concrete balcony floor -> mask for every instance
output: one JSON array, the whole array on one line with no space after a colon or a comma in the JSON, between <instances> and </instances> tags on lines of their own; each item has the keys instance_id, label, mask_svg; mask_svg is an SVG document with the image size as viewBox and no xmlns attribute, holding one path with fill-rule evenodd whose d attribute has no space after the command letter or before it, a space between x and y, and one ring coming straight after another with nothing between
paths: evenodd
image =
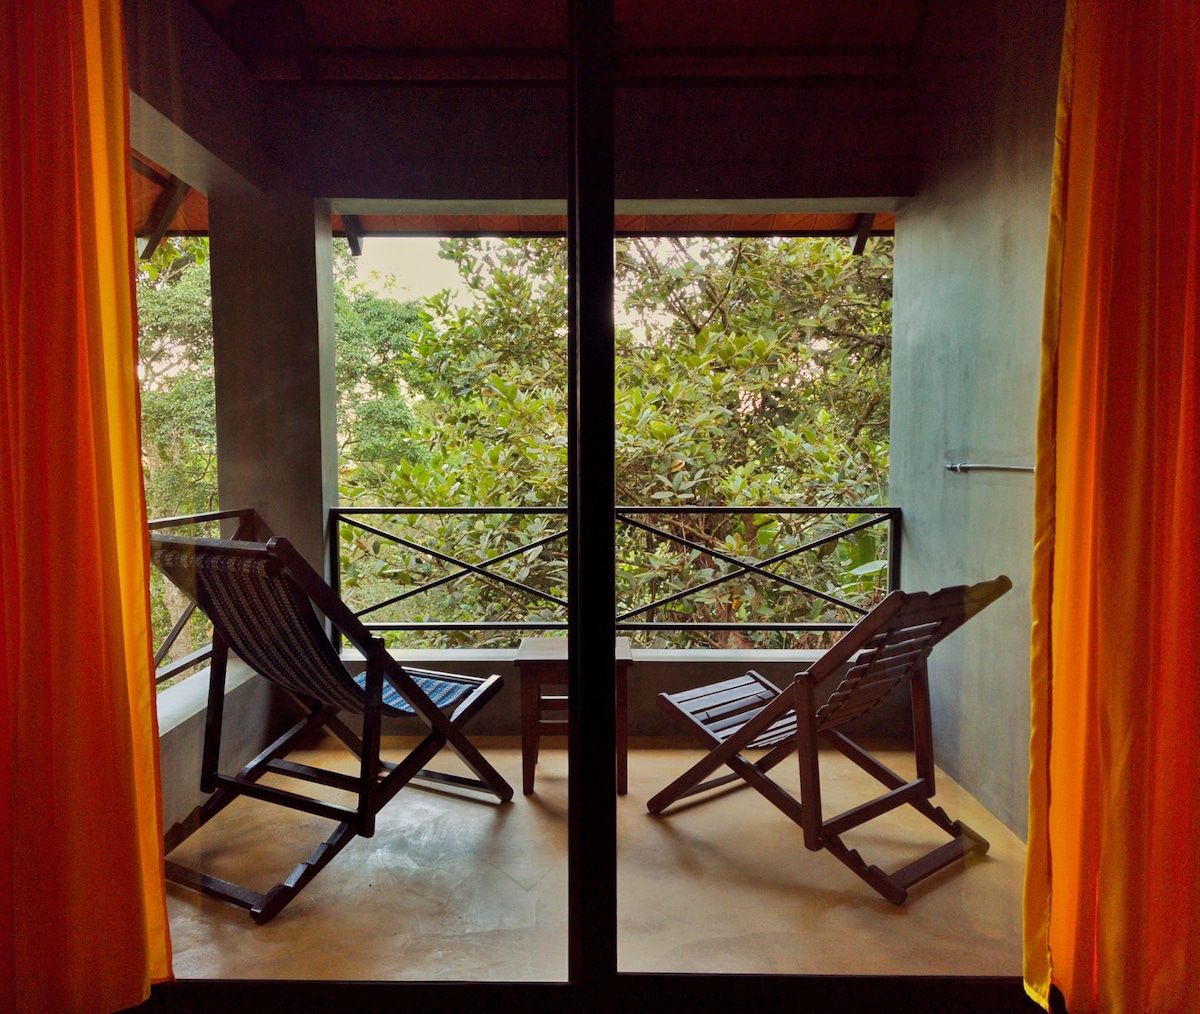
<instances>
[{"instance_id":1,"label":"concrete balcony floor","mask_svg":"<svg viewBox=\"0 0 1200 1014\"><path fill-rule=\"evenodd\" d=\"M745 789L656 818L646 814L644 801L700 755L697 751L636 742L630 756L630 794L618 800L620 970L626 971L828 974L1019 975L1023 843L945 775L934 801L989 839L991 850L914 888L902 909L885 902L827 853L807 853L799 829L754 791ZM416 786L405 788L381 814L374 838L354 840L275 921L259 928L241 911L169 884L168 899L176 977L366 980L563 980L567 973L566 752L543 747L534 796L520 796L520 752L511 739L475 740L518 792L506 807ZM242 798L176 850L173 859L262 891L281 878L332 828L328 821ZM892 870L945 839L938 830L907 807L844 836L869 861ZM822 754L824 797L830 814L869 797L876 784L835 751ZM912 772L910 754L882 750L877 755L901 775ZM292 758L329 765L348 754L326 747ZM797 780L794 762L775 769L793 792Z\"/></svg>"}]
</instances>

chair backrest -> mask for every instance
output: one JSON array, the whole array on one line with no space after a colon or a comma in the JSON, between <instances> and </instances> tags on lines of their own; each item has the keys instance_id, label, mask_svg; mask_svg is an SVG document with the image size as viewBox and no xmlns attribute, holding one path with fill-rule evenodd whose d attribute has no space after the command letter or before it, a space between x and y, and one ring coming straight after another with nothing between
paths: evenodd
<instances>
[{"instance_id":1,"label":"chair backrest","mask_svg":"<svg viewBox=\"0 0 1200 1014\"><path fill-rule=\"evenodd\" d=\"M927 658L932 647L1013 586L1009 578L1002 576L971 586L953 586L933 593L893 591L851 630L810 669L806 677L816 684L846 666L842 681L816 713L817 730L831 729L857 718L879 706L893 692L906 683Z\"/></svg>"},{"instance_id":2,"label":"chair backrest","mask_svg":"<svg viewBox=\"0 0 1200 1014\"><path fill-rule=\"evenodd\" d=\"M365 695L343 665L315 613L312 600L288 571L295 561L284 563L274 542L270 544L151 535L152 560L172 582L197 602L227 645L255 671L287 689L360 714L364 710Z\"/></svg>"}]
</instances>

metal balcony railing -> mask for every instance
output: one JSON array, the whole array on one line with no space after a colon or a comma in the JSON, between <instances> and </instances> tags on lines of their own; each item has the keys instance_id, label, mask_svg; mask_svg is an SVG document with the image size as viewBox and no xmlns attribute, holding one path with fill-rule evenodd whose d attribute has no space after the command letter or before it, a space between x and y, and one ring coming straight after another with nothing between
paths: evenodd
<instances>
[{"instance_id":1,"label":"metal balcony railing","mask_svg":"<svg viewBox=\"0 0 1200 1014\"><path fill-rule=\"evenodd\" d=\"M155 652L153 661L156 668L155 685L159 686L211 658L212 648L211 642L163 666L163 661L167 659L172 648L194 613L196 608L195 603L189 603ZM149 520L148 526L151 531L160 531L199 526L208 526L223 520L237 518L239 522L233 538L238 539L254 539L259 528L260 518L252 508L218 511Z\"/></svg>"},{"instance_id":2,"label":"metal balcony railing","mask_svg":"<svg viewBox=\"0 0 1200 1014\"><path fill-rule=\"evenodd\" d=\"M900 581L900 508L740 506L692 507L616 507L618 590L618 632L756 631L831 632L843 630ZM330 569L335 588L373 630L476 633L566 630L566 507L341 507L330 512ZM806 608L809 618L776 619L778 613L793 617Z\"/></svg>"}]
</instances>

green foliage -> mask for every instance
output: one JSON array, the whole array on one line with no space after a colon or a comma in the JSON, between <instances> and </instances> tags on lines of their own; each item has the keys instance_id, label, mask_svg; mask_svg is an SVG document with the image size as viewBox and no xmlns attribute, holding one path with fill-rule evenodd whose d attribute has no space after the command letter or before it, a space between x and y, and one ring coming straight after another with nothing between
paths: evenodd
<instances>
[{"instance_id":1,"label":"green foliage","mask_svg":"<svg viewBox=\"0 0 1200 1014\"><path fill-rule=\"evenodd\" d=\"M618 534L619 605L630 611L675 594L682 597L639 614L639 620L739 623L770 622L846 622L854 615L824 597L741 570L748 563L832 597L868 604L882 591L878 536L869 532L822 544L815 552L797 553L798 547L827 537L855 515L844 510L885 503L890 343L890 242L875 241L862 258L853 257L846 242L828 239L716 239L700 241L635 239L617 243L617 284L630 325L618 332L617 483L620 503L657 503L664 507L760 505L842 507L843 512L830 515L685 513L655 517L657 531ZM710 644L783 644L785 635L721 631L704 635ZM846 579L847 563L869 553L873 567Z\"/></svg>"},{"instance_id":2,"label":"green foliage","mask_svg":"<svg viewBox=\"0 0 1200 1014\"><path fill-rule=\"evenodd\" d=\"M138 262L137 291L142 410L143 465L149 516L153 517L214 510L216 499L216 449L211 305L207 239L187 239L163 243L149 262Z\"/></svg>"},{"instance_id":3,"label":"green foliage","mask_svg":"<svg viewBox=\"0 0 1200 1014\"><path fill-rule=\"evenodd\" d=\"M562 621L566 592L565 517L560 513L515 514L472 512L460 514L420 514L354 515L354 519L405 540L396 543L347 522L340 527L341 589L349 601L361 608L375 602L387 603L363 616L373 622L457 623L474 625L483 619L531 623ZM425 635L409 633L394 639L410 646L422 638L440 646L500 646L513 643L518 631L491 632L468 629L437 632ZM471 574L455 579L465 565L481 568L501 580L479 578ZM435 551L441 558L433 557L419 547ZM433 590L419 590L432 582Z\"/></svg>"},{"instance_id":4,"label":"green foliage","mask_svg":"<svg viewBox=\"0 0 1200 1014\"><path fill-rule=\"evenodd\" d=\"M404 368L413 343L413 334L420 331L423 322L417 304L380 296L357 280L353 262L347 265L348 251L338 250L335 293L336 377L338 397L339 468L343 497L367 502L389 473L404 461L420 461L425 449L413 440L414 420L409 407Z\"/></svg>"},{"instance_id":5,"label":"green foliage","mask_svg":"<svg viewBox=\"0 0 1200 1014\"><path fill-rule=\"evenodd\" d=\"M641 621L749 624L776 621L834 622L854 619L839 598L867 607L886 587L886 542L882 527L834 538L886 499L890 351L891 241L875 239L860 258L840 239L623 239L616 244L617 318L616 462L618 503L671 512L632 515L617 532L619 609ZM419 305L384 297L363 284L343 242L335 247L334 266L341 497L359 506L558 507L567 501L566 244L546 240L446 240L440 249L463 279L459 297L443 292ZM567 578L562 513L474 513L370 517L368 523L401 539L398 543L347 524L341 528L342 587L360 607L391 599L367 618L400 622L560 621ZM216 506L212 346L206 241L165 243L138 276L147 498L152 516L200 511ZM781 644L785 635L713 630L702 639L709 644ZM511 643L518 634L451 633L428 637L434 643ZM693 507L773 506L762 512L702 512ZM465 566L479 568L503 580L453 576ZM800 506L828 508L822 515L788 513ZM177 611L156 605L156 625ZM756 565L782 579L775 583L754 572ZM678 638L654 635L654 643L682 643Z\"/></svg>"},{"instance_id":6,"label":"green foliage","mask_svg":"<svg viewBox=\"0 0 1200 1014\"><path fill-rule=\"evenodd\" d=\"M670 507L755 504L839 506L843 511L826 518L689 513L652 519L659 534L624 528L618 534L620 608L632 610L738 568L734 561L766 560L831 533L848 512L885 502L891 280L890 241L873 241L864 257L853 257L846 243L833 240L716 239L699 241L620 241L616 253L618 296L616 438L618 503ZM456 302L445 292L427 301L406 368L418 436L405 439L427 451L400 459L369 502L403 505L556 505L566 500L566 320L565 247L561 240L446 240L441 254L457 264L466 294ZM642 619L725 622L853 619L825 599L757 579L728 582L690 594ZM879 532L867 531L770 566L787 578L869 604L886 582ZM348 589L366 603L447 575L446 564L421 563L419 553L361 539L348 530L342 542ZM456 597L439 590L396 603L379 619L531 619L546 603L472 579L455 581ZM437 532L407 535L475 565L520 543L523 518L440 517ZM558 545L539 552L536 565L519 553L504 565L534 568L546 590L564 582L565 563ZM742 635L717 632L708 643L750 643Z\"/></svg>"},{"instance_id":7,"label":"green foliage","mask_svg":"<svg viewBox=\"0 0 1200 1014\"><path fill-rule=\"evenodd\" d=\"M566 501L566 280L562 241L555 238L496 243L478 240L443 241L441 255L456 262L466 287L466 300L456 306L446 291L426 301L421 331L415 335L407 375L414 395L413 408L428 456L399 464L379 491L384 503L419 505L557 505Z\"/></svg>"},{"instance_id":8,"label":"green foliage","mask_svg":"<svg viewBox=\"0 0 1200 1014\"><path fill-rule=\"evenodd\" d=\"M139 261L136 285L141 393L143 475L148 513L151 518L205 512L216 507L216 446L214 396L214 376L208 248L207 239L167 239L148 261ZM151 615L155 646L161 643L187 606L186 599L152 567L151 574ZM179 638L171 657L179 657L210 638L208 624L197 614Z\"/></svg>"},{"instance_id":9,"label":"green foliage","mask_svg":"<svg viewBox=\"0 0 1200 1014\"><path fill-rule=\"evenodd\" d=\"M143 472L150 518L201 513L217 508L214 363L207 239L167 239L148 262L139 262L137 285L142 413ZM419 460L424 449L409 440L413 427L402 370L412 343L410 333L423 325L417 306L382 297L357 282L354 264L343 241L335 250L335 313L339 431L343 480L350 489L373 489L401 460ZM184 607L183 599L152 572L152 615L156 644L161 642ZM208 636L198 626L180 641L180 655ZM211 530L186 530L190 534L216 534Z\"/></svg>"}]
</instances>

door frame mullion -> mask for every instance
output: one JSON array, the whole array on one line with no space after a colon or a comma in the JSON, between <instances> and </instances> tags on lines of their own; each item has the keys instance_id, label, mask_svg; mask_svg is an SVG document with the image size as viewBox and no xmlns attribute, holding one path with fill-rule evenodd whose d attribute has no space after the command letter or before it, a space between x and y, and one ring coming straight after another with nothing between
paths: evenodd
<instances>
[{"instance_id":1,"label":"door frame mullion","mask_svg":"<svg viewBox=\"0 0 1200 1014\"><path fill-rule=\"evenodd\" d=\"M614 14L612 0L569 0L570 61L569 70L568 249L569 296L568 345L568 500L569 776L568 780L569 904L569 977L572 983L603 990L615 984L617 965L615 713L614 678L615 596L615 358L613 309L614 163L613 64Z\"/></svg>"}]
</instances>

